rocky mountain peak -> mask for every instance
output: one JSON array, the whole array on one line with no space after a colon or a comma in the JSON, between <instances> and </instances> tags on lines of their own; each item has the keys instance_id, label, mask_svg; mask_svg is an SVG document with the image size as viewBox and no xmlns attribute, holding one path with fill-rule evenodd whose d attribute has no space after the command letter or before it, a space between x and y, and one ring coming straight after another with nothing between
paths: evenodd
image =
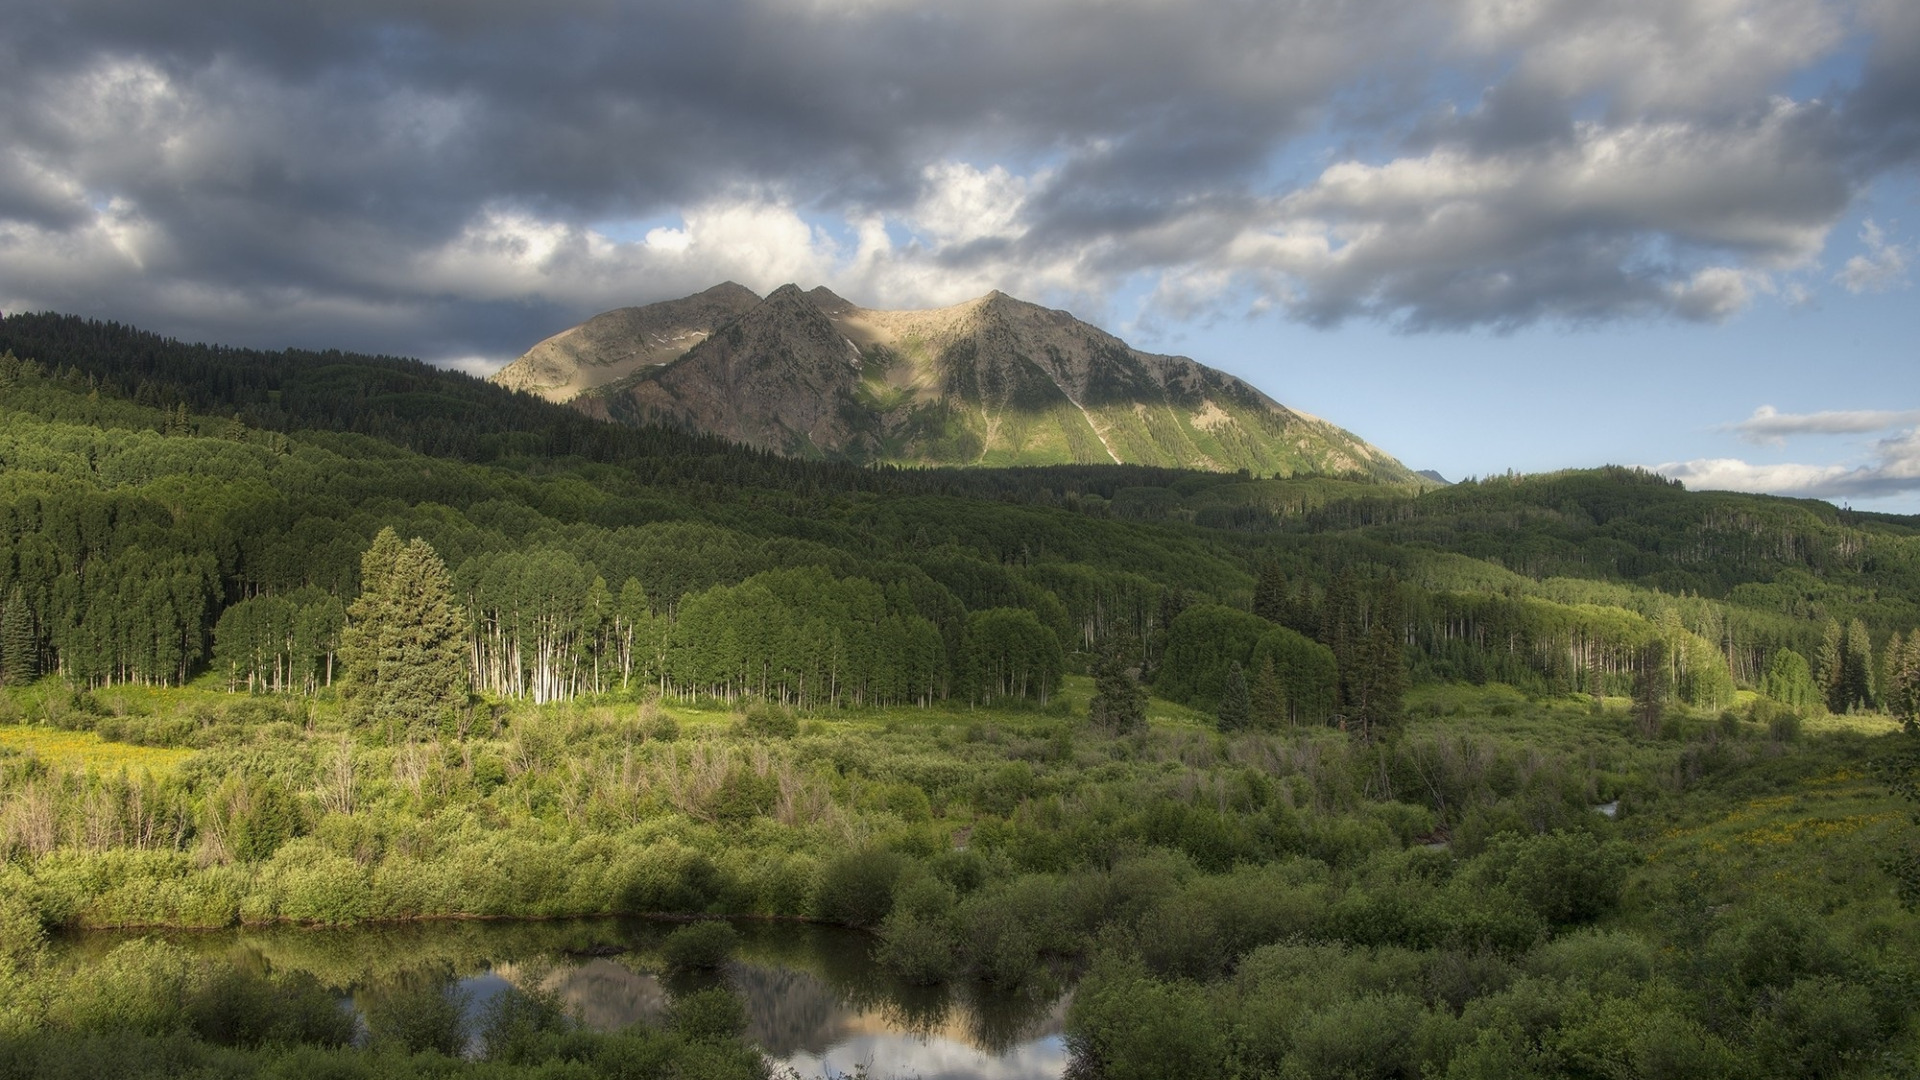
<instances>
[{"instance_id":1,"label":"rocky mountain peak","mask_svg":"<svg viewBox=\"0 0 1920 1080\"><path fill-rule=\"evenodd\" d=\"M1031 303L999 291L947 308L903 312L862 308L825 288L783 284L762 299L730 282L690 298L602 315L535 347L522 362L556 342L592 339L600 351L579 349L574 361L582 371L608 372L571 398L577 409L627 423L669 423L789 454L917 464L1018 464L1124 462L1289 475L1296 472L1357 473L1405 482L1414 478L1398 461L1330 423L1287 409L1247 383L1184 357L1147 354L1066 312ZM643 311L653 323L697 316L711 321L681 333L678 354L642 350L618 339L618 315Z\"/></svg>"}]
</instances>

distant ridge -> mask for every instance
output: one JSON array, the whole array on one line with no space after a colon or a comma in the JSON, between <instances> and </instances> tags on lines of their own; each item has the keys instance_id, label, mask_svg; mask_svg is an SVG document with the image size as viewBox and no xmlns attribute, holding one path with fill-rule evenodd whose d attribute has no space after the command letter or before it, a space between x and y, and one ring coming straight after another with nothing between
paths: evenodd
<instances>
[{"instance_id":1,"label":"distant ridge","mask_svg":"<svg viewBox=\"0 0 1920 1080\"><path fill-rule=\"evenodd\" d=\"M1111 462L1280 475L1314 472L1410 483L1418 477L1393 457L1333 424L1282 405L1242 380L1183 357L1145 353L1071 315L996 292L952 307L917 311L863 309L826 289L785 285L763 298L730 282L687 298L604 313L540 343L492 378L495 383L569 404L589 415L632 424L663 423L794 456L922 465L1025 465Z\"/></svg>"}]
</instances>

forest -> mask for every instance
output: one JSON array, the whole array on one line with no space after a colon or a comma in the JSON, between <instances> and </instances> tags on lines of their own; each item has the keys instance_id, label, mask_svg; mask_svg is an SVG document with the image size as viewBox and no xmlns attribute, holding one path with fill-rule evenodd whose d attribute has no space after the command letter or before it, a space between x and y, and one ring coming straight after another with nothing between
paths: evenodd
<instances>
[{"instance_id":1,"label":"forest","mask_svg":"<svg viewBox=\"0 0 1920 1080\"><path fill-rule=\"evenodd\" d=\"M910 981L1016 986L1045 976L1075 981L1068 1036L1082 1076L1904 1076L1920 1065L1920 859L1911 814L1920 786L1920 521L1775 498L1692 491L1621 467L1403 488L1352 477L1203 474L1120 466L916 471L785 460L666 430L620 428L410 360L201 347L62 316L10 316L0 333L0 1074L755 1076L765 1071L721 997L695 1000L665 1028L592 1032L527 986L477 1056L461 1054L427 995L367 1039L341 1028L330 988L299 972L225 973L155 936L76 972L56 945L83 930L621 914L805 917L869 930L878 962Z\"/></svg>"}]
</instances>

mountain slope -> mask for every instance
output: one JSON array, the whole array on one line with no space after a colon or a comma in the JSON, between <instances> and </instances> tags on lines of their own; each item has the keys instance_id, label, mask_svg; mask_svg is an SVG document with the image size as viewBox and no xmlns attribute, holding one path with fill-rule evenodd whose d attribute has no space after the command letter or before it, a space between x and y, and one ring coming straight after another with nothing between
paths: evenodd
<instances>
[{"instance_id":1,"label":"mountain slope","mask_svg":"<svg viewBox=\"0 0 1920 1080\"><path fill-rule=\"evenodd\" d=\"M534 393L555 402L565 402L587 390L625 376L640 367L666 363L685 353L719 326L745 313L761 301L754 292L728 281L690 297L607 312L540 342L490 380L506 388Z\"/></svg>"},{"instance_id":2,"label":"mountain slope","mask_svg":"<svg viewBox=\"0 0 1920 1080\"><path fill-rule=\"evenodd\" d=\"M587 414L630 423L662 423L716 434L788 455L909 464L1019 465L1108 462L1283 475L1305 472L1357 474L1398 483L1417 480L1402 464L1349 432L1280 404L1239 379L1182 357L1145 353L1069 314L995 293L951 307L919 312L863 309L821 287L808 292L788 284L663 364L658 355L617 336L611 312L549 340L494 379L511 386L536 364L561 364L563 341L575 371L553 369L546 386L586 386L570 401Z\"/></svg>"}]
</instances>

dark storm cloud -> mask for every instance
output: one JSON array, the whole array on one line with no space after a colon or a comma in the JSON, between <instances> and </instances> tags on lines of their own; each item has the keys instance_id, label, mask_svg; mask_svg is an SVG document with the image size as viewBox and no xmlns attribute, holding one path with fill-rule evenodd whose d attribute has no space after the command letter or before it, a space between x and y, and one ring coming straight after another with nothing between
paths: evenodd
<instances>
[{"instance_id":1,"label":"dark storm cloud","mask_svg":"<svg viewBox=\"0 0 1920 1080\"><path fill-rule=\"evenodd\" d=\"M1897 3L1868 13L1876 34L1863 77L1842 109L1772 103L1781 82L1830 52L1840 16L1797 0L1266 3L1067 0L614 3L610 0L262 4L240 0L14 2L0 13L0 304L77 310L225 340L349 345L448 356L509 354L586 312L739 277L761 287L809 273L877 299L943 299L992 286L1092 296L1143 270L1183 289L1204 278L1255 283L1300 318L1323 323L1370 316L1421 329L1642 317L1717 318L1745 301L1745 275L1808 258L1873 171L1911 159L1915 19ZM809 228L799 214L850 223L884 220L916 237L893 247L865 228L859 253ZM614 243L587 231L597 221L686 220L657 243ZM1475 87L1466 107L1443 106L1442 84ZM1368 156L1315 161L1312 148L1337 144ZM1726 184L1702 179L1721 169L1749 170Z\"/></svg>"}]
</instances>

